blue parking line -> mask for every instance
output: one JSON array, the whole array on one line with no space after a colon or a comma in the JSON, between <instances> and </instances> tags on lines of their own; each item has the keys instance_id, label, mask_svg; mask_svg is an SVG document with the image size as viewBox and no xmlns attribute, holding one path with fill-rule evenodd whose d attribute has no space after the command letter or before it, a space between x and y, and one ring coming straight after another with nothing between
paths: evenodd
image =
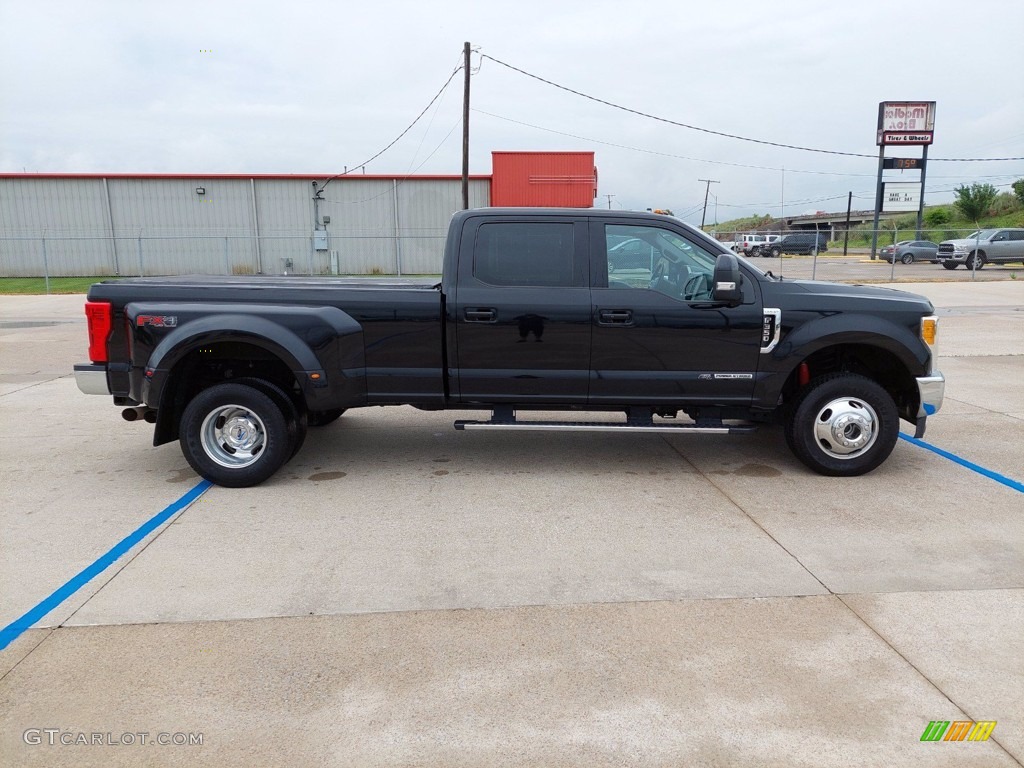
<instances>
[{"instance_id":1,"label":"blue parking line","mask_svg":"<svg viewBox=\"0 0 1024 768\"><path fill-rule=\"evenodd\" d=\"M898 437L908 442L933 452L943 457L1019 492L1024 493L1024 483L1017 481L969 461L963 458L924 441L910 436L901 432Z\"/></svg>"},{"instance_id":2,"label":"blue parking line","mask_svg":"<svg viewBox=\"0 0 1024 768\"><path fill-rule=\"evenodd\" d=\"M145 522L88 566L23 615L0 630L0 650L4 649L21 635L107 568L153 531L182 509L192 503L210 488L212 484L206 480L202 480L185 494Z\"/></svg>"}]
</instances>

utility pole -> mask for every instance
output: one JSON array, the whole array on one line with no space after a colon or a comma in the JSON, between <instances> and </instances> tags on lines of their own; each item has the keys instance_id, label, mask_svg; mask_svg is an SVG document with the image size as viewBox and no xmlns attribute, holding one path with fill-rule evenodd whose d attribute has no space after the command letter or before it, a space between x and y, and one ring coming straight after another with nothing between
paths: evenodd
<instances>
[{"instance_id":1,"label":"utility pole","mask_svg":"<svg viewBox=\"0 0 1024 768\"><path fill-rule=\"evenodd\" d=\"M470 95L470 63L471 47L469 42L464 42L464 92L463 115L463 137L462 160L462 204L464 210L469 208L469 127Z\"/></svg>"},{"instance_id":2,"label":"utility pole","mask_svg":"<svg viewBox=\"0 0 1024 768\"><path fill-rule=\"evenodd\" d=\"M703 229L705 221L708 197L709 195L710 183L721 183L717 180L699 179L697 181L706 182L706 191L702 215L701 228Z\"/></svg>"},{"instance_id":3,"label":"utility pole","mask_svg":"<svg viewBox=\"0 0 1024 768\"><path fill-rule=\"evenodd\" d=\"M852 190L848 194L848 202L844 240L844 248L843 255L846 256L848 251L848 244L849 236L852 201Z\"/></svg>"},{"instance_id":4,"label":"utility pole","mask_svg":"<svg viewBox=\"0 0 1024 768\"><path fill-rule=\"evenodd\" d=\"M603 195L607 198L608 206L609 211L612 207L612 198L616 196L611 194L605 194L607 195Z\"/></svg>"}]
</instances>

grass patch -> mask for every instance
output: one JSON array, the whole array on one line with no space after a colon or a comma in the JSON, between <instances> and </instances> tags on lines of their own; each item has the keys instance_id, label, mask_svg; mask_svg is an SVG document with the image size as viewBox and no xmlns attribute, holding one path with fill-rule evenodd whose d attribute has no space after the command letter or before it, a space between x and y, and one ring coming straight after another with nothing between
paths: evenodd
<instances>
[{"instance_id":1,"label":"grass patch","mask_svg":"<svg viewBox=\"0 0 1024 768\"><path fill-rule=\"evenodd\" d=\"M86 293L89 287L94 283L115 278L108 276L85 276L83 277L50 277L49 282L49 293L54 294L71 294ZM45 277L0 277L0 294L15 294L30 295L47 293Z\"/></svg>"}]
</instances>

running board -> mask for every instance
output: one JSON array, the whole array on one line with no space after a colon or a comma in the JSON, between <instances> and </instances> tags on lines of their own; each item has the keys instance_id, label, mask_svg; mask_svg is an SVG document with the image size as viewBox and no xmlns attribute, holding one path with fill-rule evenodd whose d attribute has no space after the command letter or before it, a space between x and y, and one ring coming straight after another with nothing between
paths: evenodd
<instances>
[{"instance_id":1,"label":"running board","mask_svg":"<svg viewBox=\"0 0 1024 768\"><path fill-rule=\"evenodd\" d=\"M532 431L579 431L602 432L657 433L729 435L738 434L749 434L756 431L757 427L753 425L729 425L701 426L692 423L676 425L666 424L639 424L624 422L569 422L547 421L484 421L460 420L454 423L455 430L509 430Z\"/></svg>"}]
</instances>

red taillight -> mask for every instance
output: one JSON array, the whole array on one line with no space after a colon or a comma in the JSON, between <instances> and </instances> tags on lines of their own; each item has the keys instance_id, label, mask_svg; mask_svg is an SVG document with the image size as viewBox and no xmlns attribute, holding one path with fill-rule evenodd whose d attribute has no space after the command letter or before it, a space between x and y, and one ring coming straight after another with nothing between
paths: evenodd
<instances>
[{"instance_id":1,"label":"red taillight","mask_svg":"<svg viewBox=\"0 0 1024 768\"><path fill-rule=\"evenodd\" d=\"M112 327L112 308L110 303L104 302L95 302L87 301L85 305L85 312L87 319L89 339L89 356L92 363L108 362L107 343Z\"/></svg>"}]
</instances>

